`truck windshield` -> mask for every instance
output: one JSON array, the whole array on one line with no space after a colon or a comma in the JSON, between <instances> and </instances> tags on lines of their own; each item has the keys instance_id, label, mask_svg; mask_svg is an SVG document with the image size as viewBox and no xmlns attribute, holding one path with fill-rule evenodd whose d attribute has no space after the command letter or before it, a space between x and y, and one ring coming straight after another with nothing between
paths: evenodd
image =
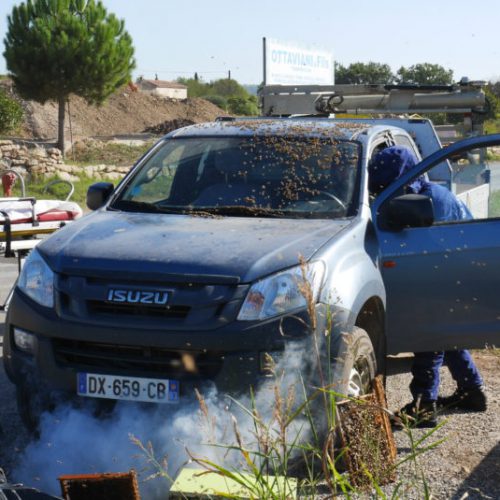
<instances>
[{"instance_id":1,"label":"truck windshield","mask_svg":"<svg viewBox=\"0 0 500 500\"><path fill-rule=\"evenodd\" d=\"M206 214L265 217L336 218L353 215L359 190L360 148L359 143L328 138L303 138L272 136L252 136L248 137L200 137L167 139L139 169L114 201L111 208L127 211Z\"/></svg>"}]
</instances>

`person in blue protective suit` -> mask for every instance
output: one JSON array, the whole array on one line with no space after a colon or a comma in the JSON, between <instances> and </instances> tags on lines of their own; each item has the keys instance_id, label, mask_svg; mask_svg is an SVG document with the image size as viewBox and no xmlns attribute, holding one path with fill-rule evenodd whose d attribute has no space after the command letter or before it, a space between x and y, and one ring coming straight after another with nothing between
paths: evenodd
<instances>
[{"instance_id":1,"label":"person in blue protective suit","mask_svg":"<svg viewBox=\"0 0 500 500\"><path fill-rule=\"evenodd\" d=\"M437 425L437 407L454 407L470 411L485 411L487 404L482 378L467 349L442 352L424 352L415 354L412 369L413 378L409 386L414 400L396 414L401 418L405 417L420 427L433 427ZM412 150L402 146L393 146L380 151L369 164L369 189L371 194L375 196L396 179L414 167L418 161ZM473 219L472 215L466 206L450 191L445 187L429 181L426 176L420 176L411 182L406 188L407 193L422 194L430 197L433 202L435 222ZM458 388L451 396L439 398L440 369L443 364L447 366Z\"/></svg>"}]
</instances>

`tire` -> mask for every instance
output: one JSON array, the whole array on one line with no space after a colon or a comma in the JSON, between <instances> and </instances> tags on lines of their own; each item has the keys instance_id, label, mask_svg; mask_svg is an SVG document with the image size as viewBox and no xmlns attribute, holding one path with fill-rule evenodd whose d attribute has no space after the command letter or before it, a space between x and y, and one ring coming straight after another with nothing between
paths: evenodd
<instances>
[{"instance_id":1,"label":"tire","mask_svg":"<svg viewBox=\"0 0 500 500\"><path fill-rule=\"evenodd\" d=\"M377 373L377 363L375 351L371 341L367 333L362 329L354 326L352 330L349 334L340 335L335 341L331 349L331 381L334 387L335 392L342 396L353 397L357 397L367 394L371 391L373 381Z\"/></svg>"},{"instance_id":2,"label":"tire","mask_svg":"<svg viewBox=\"0 0 500 500\"><path fill-rule=\"evenodd\" d=\"M331 350L331 377L338 404L350 398L355 398L371 393L373 386L373 382L377 373L377 366L376 355L371 341L365 330L354 326L352 331L337 338ZM323 442L323 458L328 457L336 463L336 467L339 472L346 471L346 464L341 452L342 447L338 424L338 408L335 404L335 415L329 415ZM328 477L329 467L324 460L323 469L326 477Z\"/></svg>"},{"instance_id":3,"label":"tire","mask_svg":"<svg viewBox=\"0 0 500 500\"><path fill-rule=\"evenodd\" d=\"M330 345L322 346L324 353L331 352L322 359L323 373L322 380L314 379L313 386L326 388L325 392L321 391L310 403L309 410L313 430L311 434L311 444L313 448L323 450L322 457L328 454L333 457L337 455L337 451L341 448L337 425L336 403L331 400L335 399L337 403L350 397L356 397L371 392L373 381L377 373L377 366L376 357L372 343L367 333L362 328L354 327L351 332L332 339ZM294 473L300 477L306 477L311 465L306 465L312 457L301 457L296 460ZM323 468L326 474L325 462L313 458L315 467ZM342 459L336 463L340 471L345 468Z\"/></svg>"}]
</instances>

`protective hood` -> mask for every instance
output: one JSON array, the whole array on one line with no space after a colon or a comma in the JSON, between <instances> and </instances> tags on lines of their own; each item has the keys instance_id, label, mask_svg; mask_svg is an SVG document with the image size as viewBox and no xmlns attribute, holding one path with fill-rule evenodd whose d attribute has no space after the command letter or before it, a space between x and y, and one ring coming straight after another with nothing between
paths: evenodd
<instances>
[{"instance_id":1,"label":"protective hood","mask_svg":"<svg viewBox=\"0 0 500 500\"><path fill-rule=\"evenodd\" d=\"M402 146L393 146L383 150L376 155L369 166L369 188L371 193L378 194L390 184L407 172L414 168L418 161L415 155L409 148ZM408 185L408 190L413 193L417 194L428 187L429 183L424 176L419 176Z\"/></svg>"}]
</instances>

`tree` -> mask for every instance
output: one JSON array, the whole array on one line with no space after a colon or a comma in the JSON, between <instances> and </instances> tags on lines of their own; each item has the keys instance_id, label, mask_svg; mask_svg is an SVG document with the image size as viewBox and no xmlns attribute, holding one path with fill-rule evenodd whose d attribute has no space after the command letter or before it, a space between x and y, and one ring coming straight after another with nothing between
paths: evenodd
<instances>
[{"instance_id":1,"label":"tree","mask_svg":"<svg viewBox=\"0 0 500 500\"><path fill-rule=\"evenodd\" d=\"M226 98L222 96L218 95L208 95L203 98L225 111L227 110L228 103Z\"/></svg>"},{"instance_id":2,"label":"tree","mask_svg":"<svg viewBox=\"0 0 500 500\"><path fill-rule=\"evenodd\" d=\"M491 93L495 95L499 100L500 98L500 81L494 82L492 82L490 81L487 86Z\"/></svg>"},{"instance_id":3,"label":"tree","mask_svg":"<svg viewBox=\"0 0 500 500\"><path fill-rule=\"evenodd\" d=\"M17 90L22 97L42 103L50 100L58 102L58 146L64 153L64 133L65 105L71 93L81 96L90 104L100 104L118 88L130 81L131 72L135 65L133 57L134 50L131 37L125 30L123 21L108 13L100 1L92 0L29 0L14 7L8 19L8 30L6 35L4 56Z\"/></svg>"},{"instance_id":4,"label":"tree","mask_svg":"<svg viewBox=\"0 0 500 500\"><path fill-rule=\"evenodd\" d=\"M443 66L437 64L425 63L418 63L407 68L401 67L397 72L397 83L404 84L436 85L449 85L453 83L453 71L445 69Z\"/></svg>"},{"instance_id":5,"label":"tree","mask_svg":"<svg viewBox=\"0 0 500 500\"><path fill-rule=\"evenodd\" d=\"M486 108L485 119L491 119L495 120L500 112L500 96L499 92L500 90L500 86L496 87L494 85L498 85L498 81L497 84L490 83L484 87L484 91L486 96L487 103Z\"/></svg>"},{"instance_id":6,"label":"tree","mask_svg":"<svg viewBox=\"0 0 500 500\"><path fill-rule=\"evenodd\" d=\"M229 112L236 115L243 115L248 116L257 115L259 112L255 96L251 96L247 98L235 96L228 98L228 104Z\"/></svg>"},{"instance_id":7,"label":"tree","mask_svg":"<svg viewBox=\"0 0 500 500\"><path fill-rule=\"evenodd\" d=\"M207 95L207 84L202 82L200 78L198 80L194 78L186 78L178 77L177 82L182 84L186 86L187 88L188 97L192 98L195 97L202 97Z\"/></svg>"},{"instance_id":8,"label":"tree","mask_svg":"<svg viewBox=\"0 0 500 500\"><path fill-rule=\"evenodd\" d=\"M392 84L395 78L389 65L381 63L371 62L365 63L357 62L345 67L339 63L335 63L335 82L338 84Z\"/></svg>"},{"instance_id":9,"label":"tree","mask_svg":"<svg viewBox=\"0 0 500 500\"><path fill-rule=\"evenodd\" d=\"M236 80L223 78L216 80L210 84L211 86L211 94L215 94L220 95L226 97L235 97L248 98L249 94L243 86L239 84Z\"/></svg>"}]
</instances>

